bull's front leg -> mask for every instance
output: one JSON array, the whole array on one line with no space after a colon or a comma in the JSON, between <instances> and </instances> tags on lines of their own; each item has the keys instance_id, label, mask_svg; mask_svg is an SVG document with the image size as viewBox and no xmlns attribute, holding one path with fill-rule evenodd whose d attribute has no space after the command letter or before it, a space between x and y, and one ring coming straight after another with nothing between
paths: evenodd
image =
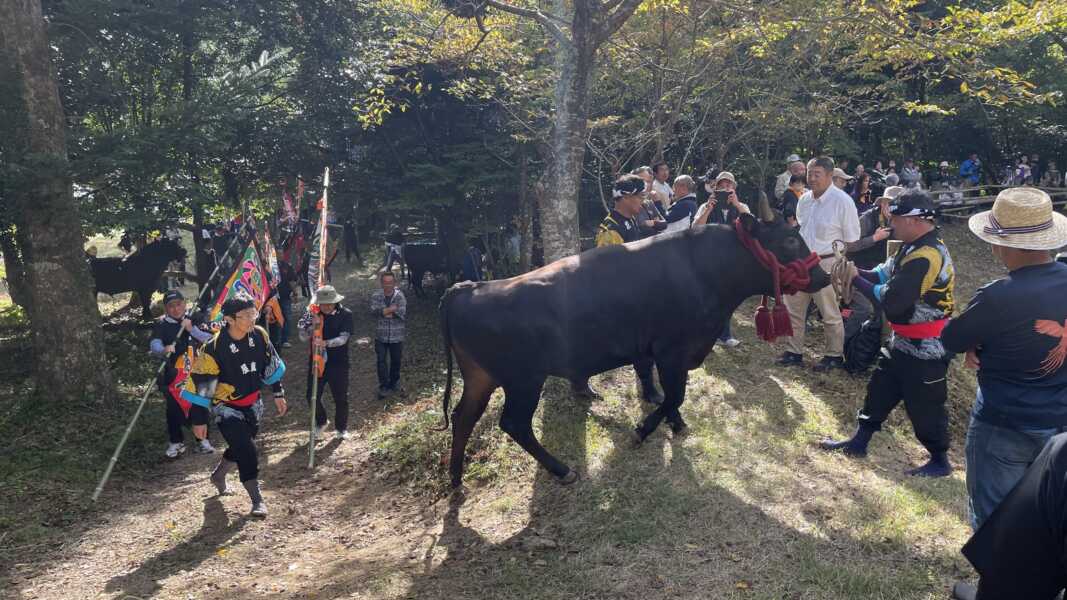
<instances>
[{"instance_id":1,"label":"bull's front leg","mask_svg":"<svg viewBox=\"0 0 1067 600\"><path fill-rule=\"evenodd\" d=\"M688 371L684 367L672 361L668 363L657 361L657 365L664 394L664 403L647 416L640 426L635 431L637 444L641 443L656 430L661 422L666 419L675 435L679 435L685 432L687 426L681 416L679 410L684 398L688 375Z\"/></svg>"}]
</instances>

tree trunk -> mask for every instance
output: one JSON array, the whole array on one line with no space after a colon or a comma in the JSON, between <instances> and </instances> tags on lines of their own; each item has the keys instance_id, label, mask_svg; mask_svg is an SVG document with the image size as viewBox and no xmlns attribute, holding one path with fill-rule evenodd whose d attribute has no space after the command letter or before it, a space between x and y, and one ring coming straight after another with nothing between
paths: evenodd
<instances>
[{"instance_id":1,"label":"tree trunk","mask_svg":"<svg viewBox=\"0 0 1067 600\"><path fill-rule=\"evenodd\" d=\"M558 78L554 100L555 113L546 184L546 194L541 205L541 223L545 264L578 253L580 249L578 209L582 170L586 145L589 84L595 67L596 41L589 7L583 2L576 3L571 42L558 44L557 59Z\"/></svg>"},{"instance_id":2,"label":"tree trunk","mask_svg":"<svg viewBox=\"0 0 1067 600\"><path fill-rule=\"evenodd\" d=\"M33 364L39 394L52 403L107 402L113 395L97 305L83 248L84 237L72 193L65 137L65 118L52 67L40 0L6 0L0 4L0 61L16 96L8 99L0 119L0 137L20 175L9 188L15 208L16 242L23 256L28 294L28 314L33 335Z\"/></svg>"}]
</instances>

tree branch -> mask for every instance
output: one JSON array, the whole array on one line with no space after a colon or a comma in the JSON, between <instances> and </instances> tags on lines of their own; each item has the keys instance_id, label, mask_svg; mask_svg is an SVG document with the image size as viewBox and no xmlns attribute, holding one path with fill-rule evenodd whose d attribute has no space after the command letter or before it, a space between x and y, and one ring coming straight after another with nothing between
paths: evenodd
<instances>
[{"instance_id":1,"label":"tree branch","mask_svg":"<svg viewBox=\"0 0 1067 600\"><path fill-rule=\"evenodd\" d=\"M554 21L552 18L539 10L523 8L506 3L499 0L486 0L486 6L492 7L505 12L536 21L558 41L562 44L570 46L572 42Z\"/></svg>"},{"instance_id":2,"label":"tree branch","mask_svg":"<svg viewBox=\"0 0 1067 600\"><path fill-rule=\"evenodd\" d=\"M615 10L601 22L598 31L598 40L603 41L609 39L612 35L620 29L626 21L630 18L643 0L621 0Z\"/></svg>"}]
</instances>

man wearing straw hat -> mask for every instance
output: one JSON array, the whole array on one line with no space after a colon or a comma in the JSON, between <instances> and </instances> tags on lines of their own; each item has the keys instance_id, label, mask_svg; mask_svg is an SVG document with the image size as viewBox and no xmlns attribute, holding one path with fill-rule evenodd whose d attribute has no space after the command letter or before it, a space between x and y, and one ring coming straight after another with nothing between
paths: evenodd
<instances>
[{"instance_id":1,"label":"man wearing straw hat","mask_svg":"<svg viewBox=\"0 0 1067 600\"><path fill-rule=\"evenodd\" d=\"M936 204L926 192L916 189L901 194L890 208L891 223L897 236L904 243L894 256L872 271L859 270L852 283L880 303L893 332L868 384L864 405L858 415L858 429L851 439L840 441L824 440L820 445L825 450L842 452L855 457L865 456L869 442L893 409L903 400L916 436L930 454L930 460L924 466L908 471L909 475L928 477L946 477L953 471L947 456L950 440L945 405L947 398L947 369L951 359L939 337L953 310L954 269L951 257L935 226Z\"/></svg>"},{"instance_id":2,"label":"man wearing straw hat","mask_svg":"<svg viewBox=\"0 0 1067 600\"><path fill-rule=\"evenodd\" d=\"M1067 429L1067 271L1067 265L1054 261L1052 251L1067 245L1067 217L1054 212L1050 197L1043 191L1030 187L1008 188L999 193L991 210L971 216L968 226L975 235L991 245L992 254L1008 269L1008 275L979 289L965 311L947 325L942 340L950 351L968 354L966 364L978 371L978 388L966 441L967 481L973 526L978 529L1018 481L1052 436Z\"/></svg>"},{"instance_id":3,"label":"man wearing straw hat","mask_svg":"<svg viewBox=\"0 0 1067 600\"><path fill-rule=\"evenodd\" d=\"M351 437L347 430L349 411L348 390L349 362L348 341L354 329L352 312L339 303L345 298L330 284L317 289L309 305L318 305L321 314L316 314L308 310L299 321L299 335L302 341L308 341L313 335L313 330L322 322L322 339L317 341L326 352L325 367L316 391L316 426L315 437L320 439L328 422L322 398L328 384L335 406L335 436L341 440L347 440ZM313 383L313 365L309 359L306 394L310 407Z\"/></svg>"}]
</instances>

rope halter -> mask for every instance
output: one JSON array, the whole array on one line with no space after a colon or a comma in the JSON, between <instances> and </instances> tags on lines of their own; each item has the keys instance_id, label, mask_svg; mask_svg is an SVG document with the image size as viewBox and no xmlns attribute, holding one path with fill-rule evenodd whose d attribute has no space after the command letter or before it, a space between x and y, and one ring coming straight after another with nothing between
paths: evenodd
<instances>
[{"instance_id":1,"label":"rope halter","mask_svg":"<svg viewBox=\"0 0 1067 600\"><path fill-rule=\"evenodd\" d=\"M819 257L814 251L806 257L794 260L785 265L780 264L776 256L764 248L761 243L746 230L740 218L734 222L734 229L742 246L752 254L756 261L772 274L775 305L772 311L768 306L768 295L762 295L761 306L756 310L755 320L758 336L765 341L773 342L779 337L791 337L793 333L788 311L782 300L782 293L793 294L804 290L810 285L811 279L810 270L819 264Z\"/></svg>"}]
</instances>

